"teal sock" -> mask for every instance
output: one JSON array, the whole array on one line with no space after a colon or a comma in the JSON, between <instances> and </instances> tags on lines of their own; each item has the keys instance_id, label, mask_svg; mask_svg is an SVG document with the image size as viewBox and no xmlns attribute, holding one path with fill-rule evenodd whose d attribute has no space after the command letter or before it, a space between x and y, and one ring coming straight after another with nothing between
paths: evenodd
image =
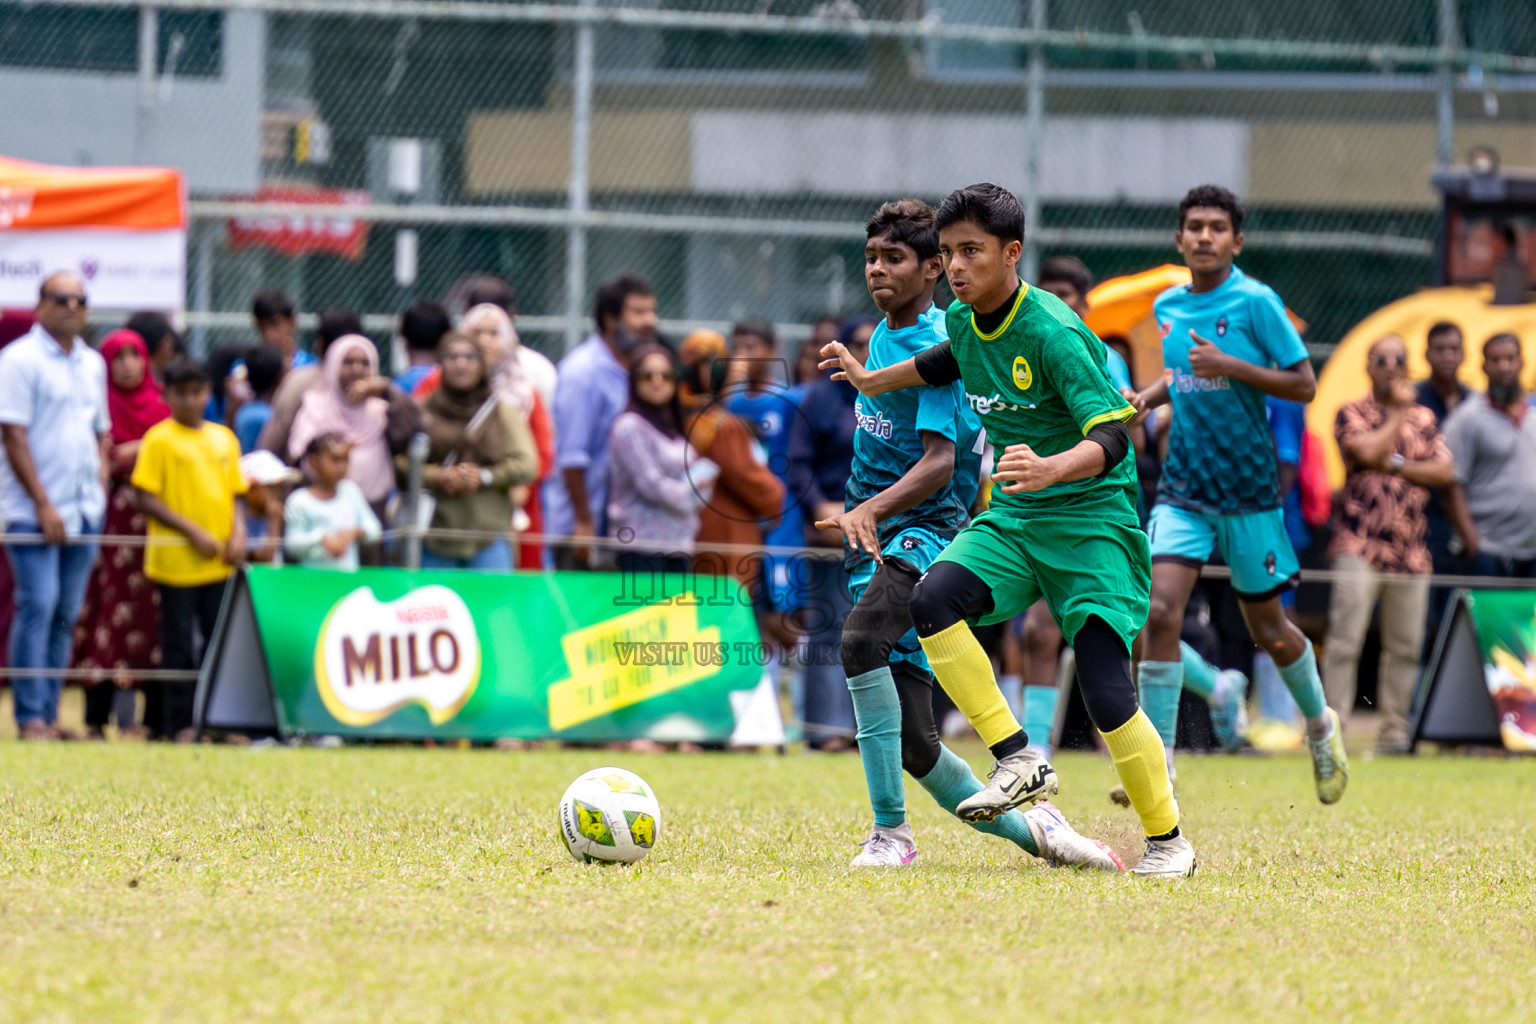
<instances>
[{"instance_id":1,"label":"teal sock","mask_svg":"<svg viewBox=\"0 0 1536 1024\"><path fill-rule=\"evenodd\" d=\"M1049 755L1051 741L1055 724L1058 690L1054 687L1029 686L1023 689L1023 726L1027 735L1031 738L1030 744Z\"/></svg>"},{"instance_id":2,"label":"teal sock","mask_svg":"<svg viewBox=\"0 0 1536 1024\"><path fill-rule=\"evenodd\" d=\"M929 773L918 780L940 806L953 815L961 801L985 788L965 761L941 743L939 759ZM1007 839L1034 857L1040 855L1023 813L1015 808L990 823L982 822L970 823L974 830Z\"/></svg>"},{"instance_id":3,"label":"teal sock","mask_svg":"<svg viewBox=\"0 0 1536 1024\"><path fill-rule=\"evenodd\" d=\"M1183 681L1184 669L1180 662L1143 661L1138 665L1137 678L1141 706L1157 731L1165 747L1172 748L1175 744L1179 702Z\"/></svg>"},{"instance_id":4,"label":"teal sock","mask_svg":"<svg viewBox=\"0 0 1536 1024\"><path fill-rule=\"evenodd\" d=\"M856 719L858 747L876 825L885 828L897 828L906 820L901 752L901 711L894 679L888 666L847 679Z\"/></svg>"},{"instance_id":5,"label":"teal sock","mask_svg":"<svg viewBox=\"0 0 1536 1024\"><path fill-rule=\"evenodd\" d=\"M1208 702L1212 701L1218 684L1219 670L1208 662L1188 644L1181 640L1180 647L1183 676L1183 687L1193 692Z\"/></svg>"},{"instance_id":6,"label":"teal sock","mask_svg":"<svg viewBox=\"0 0 1536 1024\"><path fill-rule=\"evenodd\" d=\"M1313 719L1324 714L1325 701L1311 641L1307 641L1305 649L1301 657L1289 665L1277 666L1280 676L1306 718Z\"/></svg>"}]
</instances>

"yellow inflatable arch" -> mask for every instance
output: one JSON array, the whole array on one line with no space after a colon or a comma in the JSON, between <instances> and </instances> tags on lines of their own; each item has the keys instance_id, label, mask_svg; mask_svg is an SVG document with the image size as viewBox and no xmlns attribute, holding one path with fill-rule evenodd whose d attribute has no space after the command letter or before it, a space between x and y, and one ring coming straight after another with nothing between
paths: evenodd
<instances>
[{"instance_id":1,"label":"yellow inflatable arch","mask_svg":"<svg viewBox=\"0 0 1536 1024\"><path fill-rule=\"evenodd\" d=\"M1486 338L1508 331L1521 338L1527 371L1526 385L1529 390L1536 381L1536 304L1492 306L1492 285L1429 288L1387 305L1364 319L1343 338L1320 372L1317 395L1307 409L1306 425L1323 443L1330 479L1335 488L1342 486L1344 477L1342 460L1333 438L1335 416L1342 405L1365 395L1370 387L1366 372L1368 347L1384 335L1399 334L1408 345L1410 378L1418 382L1428 376L1425 348L1428 329L1442 319L1459 324L1465 337L1466 356L1459 378L1477 391L1485 390L1487 381L1481 369L1481 346Z\"/></svg>"}]
</instances>

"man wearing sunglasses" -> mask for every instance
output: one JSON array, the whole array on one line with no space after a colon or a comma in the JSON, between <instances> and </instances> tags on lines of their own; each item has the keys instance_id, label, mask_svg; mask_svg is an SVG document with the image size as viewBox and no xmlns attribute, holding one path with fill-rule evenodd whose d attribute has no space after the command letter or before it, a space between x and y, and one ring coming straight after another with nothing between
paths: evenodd
<instances>
[{"instance_id":1,"label":"man wearing sunglasses","mask_svg":"<svg viewBox=\"0 0 1536 1024\"><path fill-rule=\"evenodd\" d=\"M1377 752L1402 754L1408 747L1408 713L1417 676L1426 618L1432 560L1426 542L1426 509L1431 489L1448 487L1452 481L1452 458L1432 411L1418 402L1418 390L1408 381L1406 344L1400 336L1388 335L1372 344L1366 360L1372 393L1339 409L1334 430L1347 473L1339 501L1340 519L1330 549L1334 578L1323 680L1328 703L1346 723L1355 700L1359 659L1374 608L1380 603L1381 654L1376 705L1382 719Z\"/></svg>"},{"instance_id":2,"label":"man wearing sunglasses","mask_svg":"<svg viewBox=\"0 0 1536 1024\"><path fill-rule=\"evenodd\" d=\"M96 551L95 543L80 540L99 531L105 509L104 477L110 423L106 398L106 366L103 358L79 336L86 323L87 299L82 280L72 273L55 273L42 282L34 329L0 352L0 437L6 457L0 461L0 510L15 582L16 615L10 636L10 667L53 671L68 667L73 629ZM41 676L13 680L15 715L22 739L50 739L62 736L57 720L61 678Z\"/></svg>"}]
</instances>

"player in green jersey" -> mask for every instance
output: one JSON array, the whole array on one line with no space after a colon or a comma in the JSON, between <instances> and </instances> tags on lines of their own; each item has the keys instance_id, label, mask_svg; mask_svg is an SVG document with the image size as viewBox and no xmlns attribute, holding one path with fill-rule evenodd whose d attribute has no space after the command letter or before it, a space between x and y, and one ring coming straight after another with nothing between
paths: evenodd
<instances>
[{"instance_id":1,"label":"player in green jersey","mask_svg":"<svg viewBox=\"0 0 1536 1024\"><path fill-rule=\"evenodd\" d=\"M949 340L897 364L869 371L836 342L823 349L824 365L866 395L959 380L1000 457L995 467L993 504L947 547L913 590L909 611L933 673L997 758L987 786L955 810L967 820L988 820L1057 791L1056 772L1034 749L999 690L991 666L969 626L1008 620L1042 598L1076 655L1080 690L1147 835L1147 851L1136 874L1180 878L1195 871L1195 851L1182 833L1157 731L1139 707L1131 676L1130 645L1146 620L1150 572L1148 547L1134 508L1136 480L1126 423L1135 415L1106 375L1104 346L1058 298L1021 282L1016 271L1023 243L1024 213L1016 197L994 184L978 184L951 193L937 212L941 253L956 301L946 315Z\"/></svg>"}]
</instances>

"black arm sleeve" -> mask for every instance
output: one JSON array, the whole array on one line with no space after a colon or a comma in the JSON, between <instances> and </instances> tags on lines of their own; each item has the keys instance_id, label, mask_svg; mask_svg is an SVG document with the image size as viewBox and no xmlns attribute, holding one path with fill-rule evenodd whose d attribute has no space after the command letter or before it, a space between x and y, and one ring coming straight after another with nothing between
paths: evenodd
<instances>
[{"instance_id":1,"label":"black arm sleeve","mask_svg":"<svg viewBox=\"0 0 1536 1024\"><path fill-rule=\"evenodd\" d=\"M926 384L933 386L941 386L961 379L962 374L958 362L952 353L950 340L946 340L940 344L926 349L914 357L915 368Z\"/></svg>"},{"instance_id":2,"label":"black arm sleeve","mask_svg":"<svg viewBox=\"0 0 1536 1024\"><path fill-rule=\"evenodd\" d=\"M1086 439L1097 443L1105 450L1105 468L1096 476L1100 478L1108 475L1126 456L1130 448L1130 437L1125 425L1118 421L1108 421L1092 427L1086 435Z\"/></svg>"}]
</instances>

